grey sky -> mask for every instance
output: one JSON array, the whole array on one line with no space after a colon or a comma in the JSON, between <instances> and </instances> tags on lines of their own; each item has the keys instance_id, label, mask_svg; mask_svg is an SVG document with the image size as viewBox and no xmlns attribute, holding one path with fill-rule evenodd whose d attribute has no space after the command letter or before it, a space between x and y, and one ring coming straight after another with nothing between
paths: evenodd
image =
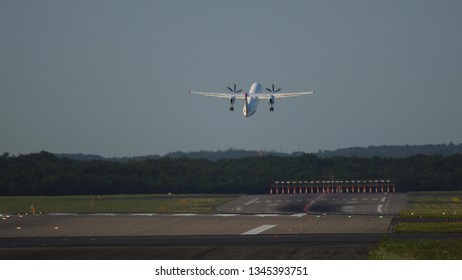
<instances>
[{"instance_id":1,"label":"grey sky","mask_svg":"<svg viewBox=\"0 0 462 280\"><path fill-rule=\"evenodd\" d=\"M282 142L284 152L297 151L299 142L302 151L313 152L322 149L389 144L429 144L462 142L461 114L462 96L462 1L425 1L421 0L355 1L130 1L18 1L2 0L0 6L0 151L14 154L36 152L43 150L62 153L94 153L106 156L130 156L185 151L237 149L279 150ZM186 94L188 90L211 91L226 91L226 87L235 83L246 91L254 81L267 86L273 83L287 91L317 90L317 95L276 101L274 112L269 112L266 102L262 101L256 114L249 118L242 117L241 102L237 101L235 113L229 112L227 100Z\"/></svg>"}]
</instances>

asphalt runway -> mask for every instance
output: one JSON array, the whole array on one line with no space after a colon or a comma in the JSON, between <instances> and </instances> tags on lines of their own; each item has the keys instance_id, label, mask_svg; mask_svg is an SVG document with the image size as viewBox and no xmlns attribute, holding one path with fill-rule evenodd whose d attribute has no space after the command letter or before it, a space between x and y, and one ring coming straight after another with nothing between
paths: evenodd
<instances>
[{"instance_id":1,"label":"asphalt runway","mask_svg":"<svg viewBox=\"0 0 462 280\"><path fill-rule=\"evenodd\" d=\"M314 195L265 195L240 197L216 209L222 214L200 215L191 213L171 214L142 213L136 214L68 214L58 213L43 215L13 215L2 217L0 224L0 255L2 259L366 259L369 251L379 241L382 236L390 231L392 216L405 206L405 194L318 194Z\"/></svg>"},{"instance_id":2,"label":"asphalt runway","mask_svg":"<svg viewBox=\"0 0 462 280\"><path fill-rule=\"evenodd\" d=\"M315 234L311 235L281 235L221 236L147 236L129 237L125 236L117 237L55 237L33 238L0 238L0 259L49 259L53 260L60 259L178 259L182 260L193 259L366 259L369 251L380 239L382 235L378 234ZM10 247L13 243L17 247Z\"/></svg>"},{"instance_id":3,"label":"asphalt runway","mask_svg":"<svg viewBox=\"0 0 462 280\"><path fill-rule=\"evenodd\" d=\"M315 214L319 213L336 214L349 214L354 215L358 214L375 215L391 215L399 213L406 206L407 200L407 195L402 193L354 193L334 194L321 193L317 194L298 194L262 195L244 196L220 206L217 210L226 213L279 213L283 214L292 213L310 213Z\"/></svg>"}]
</instances>

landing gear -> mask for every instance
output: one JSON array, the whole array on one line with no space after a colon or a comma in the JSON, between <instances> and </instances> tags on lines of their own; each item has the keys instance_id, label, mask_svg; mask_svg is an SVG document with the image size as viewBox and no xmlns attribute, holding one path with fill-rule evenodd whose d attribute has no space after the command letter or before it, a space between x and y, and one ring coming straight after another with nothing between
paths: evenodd
<instances>
[{"instance_id":1,"label":"landing gear","mask_svg":"<svg viewBox=\"0 0 462 280\"><path fill-rule=\"evenodd\" d=\"M235 97L231 97L229 101L230 111L231 112L235 111L234 110Z\"/></svg>"},{"instance_id":2,"label":"landing gear","mask_svg":"<svg viewBox=\"0 0 462 280\"><path fill-rule=\"evenodd\" d=\"M273 95L272 94L269 100L269 104L270 112L273 112L274 110L273 106L275 102L275 99ZM274 84L273 87L273 91L272 91L268 89L266 89L272 92L274 92ZM280 90L279 88L278 92Z\"/></svg>"}]
</instances>

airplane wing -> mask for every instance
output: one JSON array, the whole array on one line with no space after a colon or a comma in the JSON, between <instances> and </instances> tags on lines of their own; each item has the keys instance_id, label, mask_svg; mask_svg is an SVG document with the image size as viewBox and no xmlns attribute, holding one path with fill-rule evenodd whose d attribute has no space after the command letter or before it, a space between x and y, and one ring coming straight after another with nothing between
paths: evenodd
<instances>
[{"instance_id":1,"label":"airplane wing","mask_svg":"<svg viewBox=\"0 0 462 280\"><path fill-rule=\"evenodd\" d=\"M198 94L206 96L210 96L214 97L225 98L229 99L234 97L236 99L245 99L244 94L240 93L221 93L209 92L205 92L189 91L190 94Z\"/></svg>"},{"instance_id":2,"label":"airplane wing","mask_svg":"<svg viewBox=\"0 0 462 280\"><path fill-rule=\"evenodd\" d=\"M268 93L254 94L257 95L259 99L270 99L272 95L276 99L280 99L290 97L294 97L304 95L311 95L316 93L313 91L309 92L301 92L283 93Z\"/></svg>"}]
</instances>

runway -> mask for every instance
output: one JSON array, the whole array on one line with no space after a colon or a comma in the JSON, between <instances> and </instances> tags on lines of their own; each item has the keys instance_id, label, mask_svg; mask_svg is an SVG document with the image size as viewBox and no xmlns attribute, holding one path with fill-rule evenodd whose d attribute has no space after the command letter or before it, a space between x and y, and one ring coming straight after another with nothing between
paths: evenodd
<instances>
[{"instance_id":1,"label":"runway","mask_svg":"<svg viewBox=\"0 0 462 280\"><path fill-rule=\"evenodd\" d=\"M321 195L244 196L219 207L217 214L174 213L170 214L142 213L125 214L107 213L76 214L68 213L51 213L44 215L14 215L4 216L0 223L0 253L3 259L263 259L366 259L369 250L389 231L393 215L405 205L405 195L373 194Z\"/></svg>"},{"instance_id":2,"label":"runway","mask_svg":"<svg viewBox=\"0 0 462 280\"><path fill-rule=\"evenodd\" d=\"M262 235L305 234L328 233L386 233L392 217L368 216L320 215L309 215L305 213L299 213L290 215L261 214L253 215L198 215L194 214L148 215L143 216L126 214L100 215L96 214L42 215L12 216L0 223L1 237L29 237L82 236L183 236L206 235Z\"/></svg>"},{"instance_id":3,"label":"runway","mask_svg":"<svg viewBox=\"0 0 462 280\"><path fill-rule=\"evenodd\" d=\"M304 212L302 213L321 214L325 213L332 214L348 214L355 215L359 214L374 215L393 215L398 213L406 206L407 200L406 194L400 193L368 193L332 194L322 193L320 194L308 194L262 195L244 196L227 203L219 207L218 210L227 213L279 213L283 214Z\"/></svg>"},{"instance_id":4,"label":"runway","mask_svg":"<svg viewBox=\"0 0 462 280\"><path fill-rule=\"evenodd\" d=\"M217 236L130 236L70 237L16 238L12 241L8 238L0 238L0 259L7 259L366 259L370 248L380 240L381 234L315 234L313 235L277 235ZM13 249L10 244L19 244Z\"/></svg>"}]
</instances>

